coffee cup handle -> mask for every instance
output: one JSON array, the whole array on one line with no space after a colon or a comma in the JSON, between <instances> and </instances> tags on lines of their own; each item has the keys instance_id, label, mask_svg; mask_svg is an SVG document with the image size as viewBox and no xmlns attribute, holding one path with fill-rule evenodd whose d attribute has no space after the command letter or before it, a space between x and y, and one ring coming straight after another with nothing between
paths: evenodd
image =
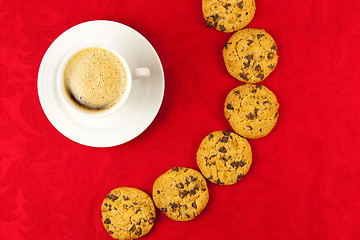
<instances>
[{"instance_id":1,"label":"coffee cup handle","mask_svg":"<svg viewBox=\"0 0 360 240\"><path fill-rule=\"evenodd\" d=\"M133 80L143 79L150 76L150 69L146 67L139 67L141 68L136 68L132 74L133 76Z\"/></svg>"}]
</instances>

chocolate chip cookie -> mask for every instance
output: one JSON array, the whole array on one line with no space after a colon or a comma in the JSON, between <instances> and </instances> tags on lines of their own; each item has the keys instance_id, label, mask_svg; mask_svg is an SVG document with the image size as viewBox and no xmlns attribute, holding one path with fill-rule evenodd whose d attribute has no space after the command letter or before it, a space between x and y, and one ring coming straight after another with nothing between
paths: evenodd
<instances>
[{"instance_id":1,"label":"chocolate chip cookie","mask_svg":"<svg viewBox=\"0 0 360 240\"><path fill-rule=\"evenodd\" d=\"M209 195L206 181L200 172L190 168L180 167L176 167L169 170L157 178L153 186L153 199L156 207L158 208L170 218L176 221L186 221L191 220L200 214L207 204L208 203Z\"/></svg>"},{"instance_id":2,"label":"chocolate chip cookie","mask_svg":"<svg viewBox=\"0 0 360 240\"><path fill-rule=\"evenodd\" d=\"M154 204L149 195L139 189L127 187L121 187L113 190L108 194L106 196L101 206L102 220L104 227L113 238L124 240L135 239L146 235L151 229L154 223L156 215Z\"/></svg>"},{"instance_id":3,"label":"chocolate chip cookie","mask_svg":"<svg viewBox=\"0 0 360 240\"><path fill-rule=\"evenodd\" d=\"M239 181L248 171L251 165L252 159L252 154L250 145L246 139L230 131L214 131L203 139L198 149L196 156L197 163L203 175L210 181L217 184L226 185L232 185Z\"/></svg>"},{"instance_id":4,"label":"chocolate chip cookie","mask_svg":"<svg viewBox=\"0 0 360 240\"><path fill-rule=\"evenodd\" d=\"M276 66L278 61L277 48L275 41L265 30L250 28L239 30L239 31L233 34L225 45L224 44L223 55L224 61L228 72L234 77L239 80L246 83L256 83L263 80L273 71Z\"/></svg>"},{"instance_id":5,"label":"chocolate chip cookie","mask_svg":"<svg viewBox=\"0 0 360 240\"><path fill-rule=\"evenodd\" d=\"M265 86L253 84L244 84L235 88L227 95L224 107L224 113L226 118L235 132L244 138L255 139L263 137L269 134L276 124L278 117L278 110L279 106L275 94L267 88Z\"/></svg>"},{"instance_id":6,"label":"chocolate chip cookie","mask_svg":"<svg viewBox=\"0 0 360 240\"><path fill-rule=\"evenodd\" d=\"M202 0L202 7L203 15L206 21L206 26L213 27L218 30L224 32L233 32L243 28L250 23L254 16L256 8L254 0Z\"/></svg>"}]
</instances>

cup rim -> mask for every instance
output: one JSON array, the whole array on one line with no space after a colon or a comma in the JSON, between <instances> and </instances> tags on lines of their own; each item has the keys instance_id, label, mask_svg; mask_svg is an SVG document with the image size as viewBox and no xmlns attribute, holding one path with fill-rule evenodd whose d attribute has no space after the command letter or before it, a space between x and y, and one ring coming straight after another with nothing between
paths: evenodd
<instances>
[{"instance_id":1,"label":"cup rim","mask_svg":"<svg viewBox=\"0 0 360 240\"><path fill-rule=\"evenodd\" d=\"M123 106L127 99L130 94L132 82L131 70L128 64L122 55L117 51L105 45L101 44L93 43L94 44L83 44L73 49L64 57L59 66L56 79L57 85L58 94L61 100L66 107L76 113L82 116L95 118L108 116L109 114L113 113L118 110L122 106ZM124 93L120 100L110 107L106 109L99 111L90 111L82 110L81 107L75 105L75 103L67 96L64 81L64 72L67 64L70 59L77 53L83 50L89 48L93 48L91 47L96 47L105 49L111 52L118 58L119 58L125 70L127 78L126 79L126 88Z\"/></svg>"}]
</instances>

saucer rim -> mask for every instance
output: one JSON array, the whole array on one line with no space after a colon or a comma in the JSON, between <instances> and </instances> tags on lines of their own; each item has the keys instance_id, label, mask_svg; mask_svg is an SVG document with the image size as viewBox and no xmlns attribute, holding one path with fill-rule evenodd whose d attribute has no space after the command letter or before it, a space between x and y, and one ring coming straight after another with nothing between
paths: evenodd
<instances>
[{"instance_id":1,"label":"saucer rim","mask_svg":"<svg viewBox=\"0 0 360 240\"><path fill-rule=\"evenodd\" d=\"M38 95L42 109L50 122L60 133L69 139L82 145L93 147L111 147L123 144L137 137L147 129L156 117L160 109L164 97L165 85L165 80L164 71L159 57L156 51L149 41L141 34L132 28L121 23L107 20L92 20L94 21L89 21L78 24L70 28L65 31L53 41L45 53L43 57L39 68L37 85L38 89ZM63 36L69 34L76 34L77 29L85 27L89 27L92 25L98 25L96 26L106 25L110 28L112 27L117 28L118 31L129 31L136 36L137 40L142 41L148 51L152 52L151 62L155 64L157 72L156 82L161 88L157 90L158 96L153 97L152 116L147 116L146 123L142 122L141 126L132 132L131 136L122 137L117 139L112 138L108 141L99 142L98 140L86 139L79 137L80 132L73 128L71 132L66 128L66 124L60 124L56 119L57 112L65 110L51 110L51 107L56 107L56 103L54 103L54 99L48 99L44 96L46 91L53 90L54 92L54 86L53 89L45 89L46 87L43 82L43 80L46 68L50 68L52 67L47 65L55 63L50 62L49 58L58 51L60 51L57 45ZM93 131L94 138L96 138L96 132L99 132L99 129L86 129L89 131ZM72 119L66 113L63 117L67 118L68 122ZM54 85L54 83L49 85ZM78 118L79 116L74 117Z\"/></svg>"}]
</instances>

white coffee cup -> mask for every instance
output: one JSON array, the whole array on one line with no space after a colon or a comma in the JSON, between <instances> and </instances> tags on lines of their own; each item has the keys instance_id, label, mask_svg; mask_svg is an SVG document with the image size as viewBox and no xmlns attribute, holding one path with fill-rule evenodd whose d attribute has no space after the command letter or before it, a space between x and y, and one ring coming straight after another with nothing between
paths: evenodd
<instances>
[{"instance_id":1,"label":"white coffee cup","mask_svg":"<svg viewBox=\"0 0 360 240\"><path fill-rule=\"evenodd\" d=\"M133 80L145 78L150 76L150 72L149 68L145 67L130 69L129 65L121 54L117 51L113 49L106 46L97 44L89 45L80 46L72 51L65 57L61 63L58 71L57 80L57 85L58 93L63 104L71 111L75 114L81 115L87 117L104 117L115 112L124 105L130 93ZM98 109L93 109L89 108L74 100L69 92L70 90L66 87L65 80L65 72L67 65L72 58L81 51L93 48L102 49L111 53L119 60L125 72L125 79L122 80L125 87L119 97L111 106Z\"/></svg>"}]
</instances>

